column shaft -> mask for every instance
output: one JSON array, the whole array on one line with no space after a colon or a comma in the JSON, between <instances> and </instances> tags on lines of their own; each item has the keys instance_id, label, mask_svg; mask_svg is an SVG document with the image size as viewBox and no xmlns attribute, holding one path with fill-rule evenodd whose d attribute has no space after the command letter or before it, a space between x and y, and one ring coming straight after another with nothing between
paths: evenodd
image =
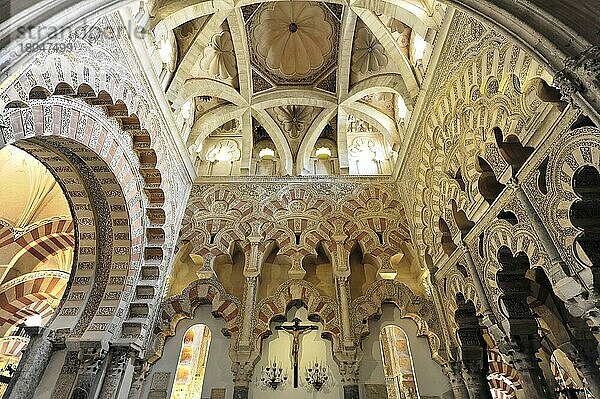
<instances>
[{"instance_id":1,"label":"column shaft","mask_svg":"<svg viewBox=\"0 0 600 399\"><path fill-rule=\"evenodd\" d=\"M469 399L469 393L465 384L462 373L462 366L461 362L453 361L448 364L444 365L444 372L448 378L450 383L453 394L455 399Z\"/></svg>"},{"instance_id":2,"label":"column shaft","mask_svg":"<svg viewBox=\"0 0 600 399\"><path fill-rule=\"evenodd\" d=\"M466 388L471 399L492 399L492 396L486 374L483 370L483 365L478 361L465 361L463 364L462 374Z\"/></svg>"},{"instance_id":3,"label":"column shaft","mask_svg":"<svg viewBox=\"0 0 600 399\"><path fill-rule=\"evenodd\" d=\"M29 399L34 397L35 391L40 382L52 355L53 351L53 344L51 340L53 337L53 331L42 327L36 334L30 329L32 337L15 373L3 397L19 399Z\"/></svg>"}]
</instances>

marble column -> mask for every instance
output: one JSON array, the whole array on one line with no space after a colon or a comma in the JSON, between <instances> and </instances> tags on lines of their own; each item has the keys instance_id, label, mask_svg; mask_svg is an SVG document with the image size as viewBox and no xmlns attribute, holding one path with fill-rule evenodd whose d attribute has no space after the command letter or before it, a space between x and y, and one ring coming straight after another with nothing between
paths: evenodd
<instances>
[{"instance_id":1,"label":"marble column","mask_svg":"<svg viewBox=\"0 0 600 399\"><path fill-rule=\"evenodd\" d=\"M469 393L465 384L462 371L462 362L458 361L452 361L444 365L443 370L449 380L453 394L455 399L469 399Z\"/></svg>"},{"instance_id":2,"label":"marble column","mask_svg":"<svg viewBox=\"0 0 600 399\"><path fill-rule=\"evenodd\" d=\"M351 327L349 303L349 287L348 278L344 276L336 276L335 278L337 298L338 300L340 313L342 321L341 325L342 329L342 342L344 350L347 349L352 350L354 346L353 332Z\"/></svg>"},{"instance_id":3,"label":"marble column","mask_svg":"<svg viewBox=\"0 0 600 399\"><path fill-rule=\"evenodd\" d=\"M478 272L472 256L468 247L464 244L462 244L462 248L465 260L470 274L479 300L480 300L482 308L484 315L491 315L492 311L491 306L488 299L480 276Z\"/></svg>"},{"instance_id":4,"label":"marble column","mask_svg":"<svg viewBox=\"0 0 600 399\"><path fill-rule=\"evenodd\" d=\"M238 346L241 353L250 353L250 346L252 323L252 319L256 298L256 288L258 280L258 276L246 277L246 291L244 297L242 323Z\"/></svg>"},{"instance_id":5,"label":"marble column","mask_svg":"<svg viewBox=\"0 0 600 399\"><path fill-rule=\"evenodd\" d=\"M480 361L467 360L462 362L462 373L465 385L471 399L492 399L492 396L488 382L486 373L484 370L488 368Z\"/></svg>"},{"instance_id":6,"label":"marble column","mask_svg":"<svg viewBox=\"0 0 600 399\"><path fill-rule=\"evenodd\" d=\"M54 346L53 343L54 331L47 328L31 327L26 327L27 333L31 338L17 369L6 390L5 397L17 399L29 399L34 397L35 391L44 373L52 355Z\"/></svg>"}]
</instances>

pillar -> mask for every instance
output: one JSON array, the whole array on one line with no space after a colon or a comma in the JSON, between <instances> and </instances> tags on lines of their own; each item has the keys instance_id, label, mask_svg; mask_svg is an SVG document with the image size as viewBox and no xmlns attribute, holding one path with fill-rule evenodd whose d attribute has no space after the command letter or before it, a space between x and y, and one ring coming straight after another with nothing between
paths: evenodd
<instances>
[{"instance_id":1,"label":"pillar","mask_svg":"<svg viewBox=\"0 0 600 399\"><path fill-rule=\"evenodd\" d=\"M256 276L246 277L246 289L244 297L241 329L239 341L239 351L243 353L249 353L250 351L251 330L252 326L252 319L256 298L256 289L258 277Z\"/></svg>"},{"instance_id":2,"label":"pillar","mask_svg":"<svg viewBox=\"0 0 600 399\"><path fill-rule=\"evenodd\" d=\"M234 386L233 399L248 399L249 384L251 379L252 374L254 370L254 364L249 362L234 362L232 365L232 370L234 378Z\"/></svg>"},{"instance_id":3,"label":"pillar","mask_svg":"<svg viewBox=\"0 0 600 399\"><path fill-rule=\"evenodd\" d=\"M500 346L501 351L508 357L510 363L519 374L523 390L523 396L528 399L545 399L554 397L553 393L548 386L539 363L539 359L536 357L536 353L540 347L539 339L533 337L522 335L512 335L510 344L508 342L509 349L505 346Z\"/></svg>"},{"instance_id":4,"label":"pillar","mask_svg":"<svg viewBox=\"0 0 600 399\"><path fill-rule=\"evenodd\" d=\"M344 395L344 399L358 399L360 398L358 385L359 377L360 362L357 360L352 361L342 361L338 363L339 368L343 387Z\"/></svg>"},{"instance_id":5,"label":"pillar","mask_svg":"<svg viewBox=\"0 0 600 399\"><path fill-rule=\"evenodd\" d=\"M79 356L81 363L80 369L76 381L74 390L72 392L71 399L90 399L98 397L106 372L108 364L107 360L107 351L98 347L93 347L80 351Z\"/></svg>"},{"instance_id":6,"label":"pillar","mask_svg":"<svg viewBox=\"0 0 600 399\"><path fill-rule=\"evenodd\" d=\"M479 360L466 360L462 362L462 374L468 394L471 399L492 399L492 395L490 389L487 379L487 374L485 370L487 370L487 365L483 364L483 361Z\"/></svg>"},{"instance_id":7,"label":"pillar","mask_svg":"<svg viewBox=\"0 0 600 399\"><path fill-rule=\"evenodd\" d=\"M348 278L345 276L336 276L335 280L336 286L336 290L339 307L341 318L342 340L343 350L353 350L355 345L354 344L353 334L351 326L350 316L349 291L349 287Z\"/></svg>"},{"instance_id":8,"label":"pillar","mask_svg":"<svg viewBox=\"0 0 600 399\"><path fill-rule=\"evenodd\" d=\"M100 394L100 398L117 398L128 397L133 381L133 361L134 355L128 347L114 347L110 350L107 370Z\"/></svg>"},{"instance_id":9,"label":"pillar","mask_svg":"<svg viewBox=\"0 0 600 399\"><path fill-rule=\"evenodd\" d=\"M47 328L31 327L26 327L27 334L31 337L29 343L15 372L6 390L5 397L17 399L29 399L34 397L35 391L38 386L52 355L54 346L53 343L54 331Z\"/></svg>"},{"instance_id":10,"label":"pillar","mask_svg":"<svg viewBox=\"0 0 600 399\"><path fill-rule=\"evenodd\" d=\"M466 386L463 378L462 369L462 362L458 361L453 361L446 363L443 367L443 372L445 373L449 380L453 394L455 399L469 399L469 393Z\"/></svg>"}]
</instances>

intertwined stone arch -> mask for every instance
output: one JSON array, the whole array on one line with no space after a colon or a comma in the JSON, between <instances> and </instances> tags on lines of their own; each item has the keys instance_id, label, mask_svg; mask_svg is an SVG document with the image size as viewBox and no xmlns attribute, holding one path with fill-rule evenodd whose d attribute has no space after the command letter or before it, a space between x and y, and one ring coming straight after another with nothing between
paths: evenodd
<instances>
[{"instance_id":1,"label":"intertwined stone arch","mask_svg":"<svg viewBox=\"0 0 600 399\"><path fill-rule=\"evenodd\" d=\"M338 347L340 335L340 318L338 312L339 308L335 300L321 294L315 286L309 282L302 280L288 280L278 287L274 294L258 302L255 308L253 317L252 340L255 349L259 353L262 340L271 334L270 322L284 319L289 307L294 304L301 304L307 308L310 321L323 323L323 336L332 341L334 353Z\"/></svg>"},{"instance_id":2,"label":"intertwined stone arch","mask_svg":"<svg viewBox=\"0 0 600 399\"><path fill-rule=\"evenodd\" d=\"M195 310L200 306L207 305L211 306L213 316L222 318L225 322L225 326L221 332L226 336L233 336L234 340L240 329L239 322L241 303L239 299L226 293L221 284L216 279L202 279L192 283L179 295L169 298L160 305L160 320L154 332L154 339L152 351L149 355L148 359L152 364L161 357L166 338L175 335L177 324L184 318L193 319Z\"/></svg>"},{"instance_id":3,"label":"intertwined stone arch","mask_svg":"<svg viewBox=\"0 0 600 399\"><path fill-rule=\"evenodd\" d=\"M352 326L356 338L361 340L369 334L368 320L381 314L381 308L384 303L394 303L401 312L401 317L413 319L417 326L417 335L427 337L433 359L441 364L445 361L441 353L443 334L441 334L441 325L437 315L433 301L414 294L405 284L392 280L379 280L372 284L365 295L355 299L350 303Z\"/></svg>"}]
</instances>

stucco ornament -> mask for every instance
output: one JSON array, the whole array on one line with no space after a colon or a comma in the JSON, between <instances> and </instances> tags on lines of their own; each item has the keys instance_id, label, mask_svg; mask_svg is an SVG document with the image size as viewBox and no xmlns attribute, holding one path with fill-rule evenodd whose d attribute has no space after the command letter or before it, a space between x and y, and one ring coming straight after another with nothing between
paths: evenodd
<instances>
[{"instance_id":1,"label":"stucco ornament","mask_svg":"<svg viewBox=\"0 0 600 399\"><path fill-rule=\"evenodd\" d=\"M372 72L377 72L386 67L388 62L388 58L385 54L385 49L378 41L375 36L371 33L369 29L363 27L358 30L355 39L353 59L352 64L352 69L354 72L364 74Z\"/></svg>"},{"instance_id":2,"label":"stucco ornament","mask_svg":"<svg viewBox=\"0 0 600 399\"><path fill-rule=\"evenodd\" d=\"M237 74L236 62L231 34L226 31L216 34L212 37L210 45L205 48L200 65L203 70L207 72L213 77L223 79L235 78Z\"/></svg>"},{"instance_id":3,"label":"stucco ornament","mask_svg":"<svg viewBox=\"0 0 600 399\"><path fill-rule=\"evenodd\" d=\"M262 11L259 21L254 31L258 55L264 59L268 67L279 71L283 74L289 76L304 76L315 70L319 69L325 62L328 54L332 51L332 38L333 28L327 20L323 9L317 5L306 2L277 2Z\"/></svg>"},{"instance_id":4,"label":"stucco ornament","mask_svg":"<svg viewBox=\"0 0 600 399\"><path fill-rule=\"evenodd\" d=\"M299 138L301 134L305 131L306 125L310 120L314 110L314 108L310 106L291 105L291 106L278 107L275 110L278 122L280 123L286 133L293 139Z\"/></svg>"}]
</instances>

